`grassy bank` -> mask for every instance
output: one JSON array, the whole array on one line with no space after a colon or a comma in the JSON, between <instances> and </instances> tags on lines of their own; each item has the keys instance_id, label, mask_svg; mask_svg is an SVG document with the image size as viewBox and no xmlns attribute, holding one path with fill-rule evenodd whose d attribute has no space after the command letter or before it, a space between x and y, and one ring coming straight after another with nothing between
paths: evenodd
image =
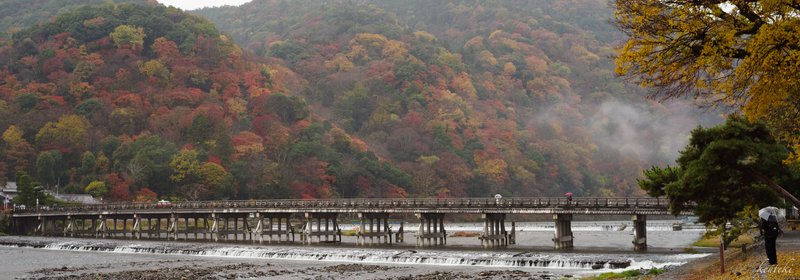
<instances>
[{"instance_id":1,"label":"grassy bank","mask_svg":"<svg viewBox=\"0 0 800 280\"><path fill-rule=\"evenodd\" d=\"M720 247L720 236L704 236L699 239L692 244L692 246L703 247ZM754 243L754 238L749 235L742 235L731 243L729 247L740 248L745 245L750 245Z\"/></svg>"},{"instance_id":2,"label":"grassy bank","mask_svg":"<svg viewBox=\"0 0 800 280\"><path fill-rule=\"evenodd\" d=\"M655 268L648 270L629 270L617 273L613 272L609 272L598 275L593 277L581 278L582 279L595 280L618 279L628 279L632 278L637 279L651 279L665 272L664 270Z\"/></svg>"}]
</instances>

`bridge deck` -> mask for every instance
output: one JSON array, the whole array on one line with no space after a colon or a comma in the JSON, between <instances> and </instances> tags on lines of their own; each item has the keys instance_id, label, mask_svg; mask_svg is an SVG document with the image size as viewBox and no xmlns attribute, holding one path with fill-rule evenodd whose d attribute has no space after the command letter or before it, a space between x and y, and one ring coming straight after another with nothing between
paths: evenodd
<instances>
[{"instance_id":1,"label":"bridge deck","mask_svg":"<svg viewBox=\"0 0 800 280\"><path fill-rule=\"evenodd\" d=\"M73 215L129 215L133 214L152 215L163 215L174 214L183 215L213 213L374 213L460 213L559 214L622 215L634 214L657 215L670 215L668 200L656 198L613 198L587 197L573 198L571 201L564 197L542 197L522 198L457 198L435 199L373 199L277 200L219 201L177 202L166 208L153 203L117 203L93 205L82 205L66 207L50 207L35 209L16 209L12 215L16 217L56 216Z\"/></svg>"}]
</instances>

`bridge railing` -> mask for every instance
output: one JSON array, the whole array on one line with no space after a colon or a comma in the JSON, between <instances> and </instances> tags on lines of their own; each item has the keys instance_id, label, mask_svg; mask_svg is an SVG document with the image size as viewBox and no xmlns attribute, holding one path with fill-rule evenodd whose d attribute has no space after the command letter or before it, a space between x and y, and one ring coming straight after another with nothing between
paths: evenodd
<instances>
[{"instance_id":1,"label":"bridge railing","mask_svg":"<svg viewBox=\"0 0 800 280\"><path fill-rule=\"evenodd\" d=\"M123 210L168 209L220 209L237 208L260 209L317 209L321 208L342 209L374 209L378 208L397 209L405 209L446 208L450 209L467 208L489 208L493 209L512 208L618 208L622 209L639 208L667 209L668 201L662 198L640 197L575 197L571 199L564 197L512 197L499 199L491 198L366 198L342 199L315 199L309 200L297 199L251 200L199 201L175 202L168 205L153 203L113 203L86 205L40 207L36 209L15 209L16 213L78 212L118 211Z\"/></svg>"}]
</instances>

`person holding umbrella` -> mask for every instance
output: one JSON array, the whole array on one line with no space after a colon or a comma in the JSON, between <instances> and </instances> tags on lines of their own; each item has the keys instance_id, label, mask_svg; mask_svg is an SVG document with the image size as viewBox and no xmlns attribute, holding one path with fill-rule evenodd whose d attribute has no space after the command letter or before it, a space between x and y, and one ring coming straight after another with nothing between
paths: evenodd
<instances>
[{"instance_id":1,"label":"person holding umbrella","mask_svg":"<svg viewBox=\"0 0 800 280\"><path fill-rule=\"evenodd\" d=\"M573 194L572 192L566 192L565 195L567 199L568 204L571 204L572 200Z\"/></svg>"},{"instance_id":2,"label":"person holding umbrella","mask_svg":"<svg viewBox=\"0 0 800 280\"><path fill-rule=\"evenodd\" d=\"M776 243L777 237L783 233L780 227L778 220L782 216L776 207L770 207L766 207L759 210L759 216L761 219L761 226L762 234L765 239L765 247L769 265L777 265L777 260Z\"/></svg>"}]
</instances>

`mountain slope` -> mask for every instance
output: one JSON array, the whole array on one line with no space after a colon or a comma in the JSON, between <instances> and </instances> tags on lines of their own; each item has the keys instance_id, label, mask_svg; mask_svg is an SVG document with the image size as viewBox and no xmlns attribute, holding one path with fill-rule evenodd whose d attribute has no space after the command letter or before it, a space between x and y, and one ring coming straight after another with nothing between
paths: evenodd
<instances>
[{"instance_id":1,"label":"mountain slope","mask_svg":"<svg viewBox=\"0 0 800 280\"><path fill-rule=\"evenodd\" d=\"M144 0L118 0L114 1L110 0L5 0L0 3L0 34L0 38L7 38L9 33L13 33L36 24L47 22L54 18L58 14L80 6L115 2L116 3L146 3L152 1Z\"/></svg>"},{"instance_id":2,"label":"mountain slope","mask_svg":"<svg viewBox=\"0 0 800 280\"><path fill-rule=\"evenodd\" d=\"M333 125L314 118L302 98L285 93L299 92L305 83L282 65L252 59L208 21L162 5L105 4L81 7L61 14L53 21L16 32L10 43L0 47L0 132L0 168L4 179L13 180L17 171L27 171L48 188L63 187L66 192L86 192L112 200L153 200L157 196L181 199L264 198L362 196L402 197L410 179L409 175L379 159L360 141ZM338 174L353 174L349 178Z\"/></svg>"},{"instance_id":3,"label":"mountain slope","mask_svg":"<svg viewBox=\"0 0 800 280\"><path fill-rule=\"evenodd\" d=\"M304 79L307 85L302 94L318 114L361 138L384 158L396 164L414 178L409 190L414 196L482 196L495 192L510 195L559 195L567 190L582 195L628 195L638 193L634 180L643 167L669 161L686 140L674 135L685 135L699 120L691 115L669 119L675 112L692 113L680 106L664 106L643 100L641 90L615 79L611 60L614 42L623 36L606 23L612 12L603 1L475 1L467 0L443 2L419 1L256 1L242 6L201 10L196 13L206 16L256 54L282 62ZM653 125L657 119L667 125Z\"/></svg>"}]
</instances>

